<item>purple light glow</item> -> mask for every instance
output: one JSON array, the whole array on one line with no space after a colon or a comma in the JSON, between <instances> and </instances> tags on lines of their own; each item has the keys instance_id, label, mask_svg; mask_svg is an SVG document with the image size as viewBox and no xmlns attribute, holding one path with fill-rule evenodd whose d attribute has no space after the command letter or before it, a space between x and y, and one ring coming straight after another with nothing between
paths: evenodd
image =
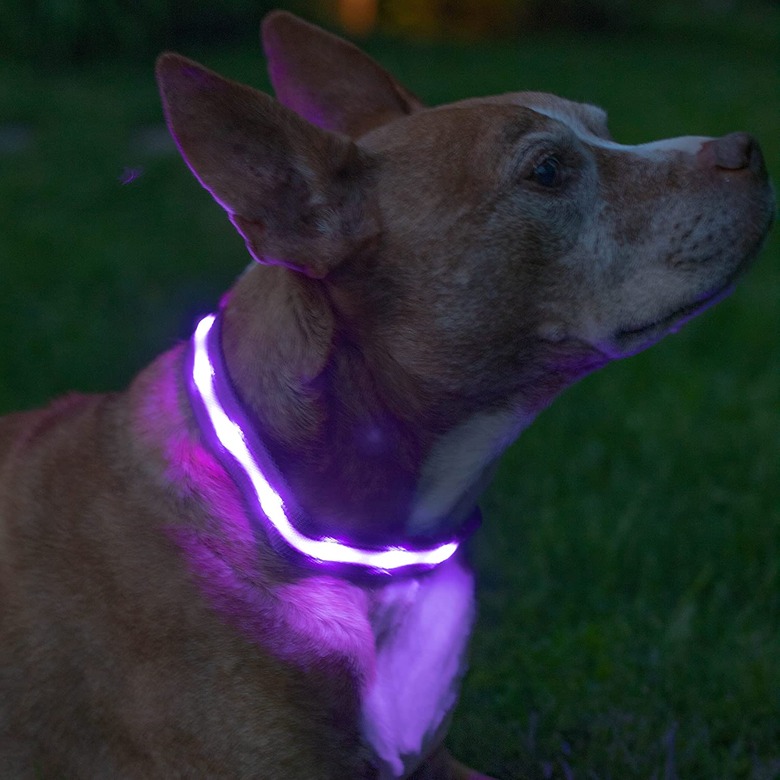
<instances>
[{"instance_id":1,"label":"purple light glow","mask_svg":"<svg viewBox=\"0 0 780 780\"><path fill-rule=\"evenodd\" d=\"M125 167L122 173L119 177L120 184L126 185L136 181L144 172L142 168Z\"/></svg>"},{"instance_id":2,"label":"purple light glow","mask_svg":"<svg viewBox=\"0 0 780 780\"><path fill-rule=\"evenodd\" d=\"M218 443L217 452L225 451L251 486L254 500L250 503L258 506L260 515L265 517L287 544L313 561L352 565L365 569L389 573L411 568L431 568L449 559L459 547L458 538L435 546L419 549L398 546L370 549L355 547L333 538L311 538L300 533L288 518L282 498L266 478L252 452L243 429L237 420L232 418L218 397L216 366L220 361L211 357L219 347L210 336L216 320L216 315L208 315L198 323L193 338L193 351L190 389L202 406L205 413L200 420L207 441Z\"/></svg>"}]
</instances>

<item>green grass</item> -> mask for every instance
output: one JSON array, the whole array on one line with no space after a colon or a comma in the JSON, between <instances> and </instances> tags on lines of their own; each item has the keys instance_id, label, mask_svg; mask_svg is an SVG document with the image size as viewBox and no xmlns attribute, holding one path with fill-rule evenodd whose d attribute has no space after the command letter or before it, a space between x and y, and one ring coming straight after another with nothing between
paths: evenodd
<instances>
[{"instance_id":1,"label":"green grass","mask_svg":"<svg viewBox=\"0 0 780 780\"><path fill-rule=\"evenodd\" d=\"M509 452L484 503L486 522L473 547L481 580L481 615L473 645L472 663L449 742L460 757L499 778L745 778L763 780L780 775L780 244L776 230L756 267L732 298L650 351L591 376L558 399ZM32 127L31 146L0 158L0 411L35 405L62 391L119 388L153 356L188 334L196 312L209 310L247 261L240 239L176 157L142 149L137 130L161 121L150 62L145 69L113 63L92 71L42 72L0 63L0 121ZM752 130L762 140L771 171L780 172L780 80L773 51L766 42L750 47L719 41L547 38L477 47L373 45L376 55L430 103L519 88L541 89L600 104L609 110L614 137L629 143L676 135ZM266 83L259 49L189 53L228 75L263 87ZM119 183L127 168L144 169L135 182Z\"/></svg>"}]
</instances>

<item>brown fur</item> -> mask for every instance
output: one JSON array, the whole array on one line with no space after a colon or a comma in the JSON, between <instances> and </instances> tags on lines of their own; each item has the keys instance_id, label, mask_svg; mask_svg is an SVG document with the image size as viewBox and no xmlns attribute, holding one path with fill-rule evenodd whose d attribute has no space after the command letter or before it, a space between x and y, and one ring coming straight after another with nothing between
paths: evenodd
<instances>
[{"instance_id":1,"label":"brown fur","mask_svg":"<svg viewBox=\"0 0 780 780\"><path fill-rule=\"evenodd\" d=\"M223 350L230 374L275 462L311 519L308 532L347 534L363 545L416 534L409 526L424 469L448 477L436 454L452 433L481 420L528 420L567 385L605 362L649 345L739 275L755 255L772 218L772 197L757 144L733 137L627 150L609 142L603 112L546 95L519 93L429 109L359 50L286 14L275 13L263 25L272 78L281 103L172 54L159 59L158 75L168 122L190 167L228 213L258 263L240 278L224 306ZM264 780L374 779L377 767L360 734L361 696L374 671L373 589L293 565L250 530L238 489L203 445L183 390L183 348L177 348L144 370L125 393L102 397L71 397L40 411L5 417L0 431L0 777L260 777ZM465 476L450 509L428 518L431 527L446 529L464 520L501 447ZM412 776L418 780L465 780L478 777L435 748ZM554 155L565 177L553 187L538 183L535 168Z\"/></svg>"}]
</instances>

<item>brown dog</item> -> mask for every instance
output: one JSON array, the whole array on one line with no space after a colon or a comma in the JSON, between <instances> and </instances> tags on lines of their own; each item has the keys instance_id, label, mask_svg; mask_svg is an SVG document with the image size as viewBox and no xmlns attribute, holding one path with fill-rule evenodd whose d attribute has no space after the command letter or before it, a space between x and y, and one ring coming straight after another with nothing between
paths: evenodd
<instances>
[{"instance_id":1,"label":"brown dog","mask_svg":"<svg viewBox=\"0 0 780 780\"><path fill-rule=\"evenodd\" d=\"M502 450L559 391L587 372L651 344L724 294L756 254L772 220L773 200L759 146L745 133L624 147L610 140L602 110L540 93L514 93L428 109L358 49L283 12L267 17L262 36L279 102L170 53L159 58L158 77L168 123L190 168L228 213L256 260L225 300L219 315L200 324L194 342L160 357L121 395L65 398L44 410L8 416L0 425L0 777L241 778L276 780L480 777L450 760L441 745L456 697L473 610L472 576L457 547L472 525L475 502Z\"/></svg>"}]
</instances>

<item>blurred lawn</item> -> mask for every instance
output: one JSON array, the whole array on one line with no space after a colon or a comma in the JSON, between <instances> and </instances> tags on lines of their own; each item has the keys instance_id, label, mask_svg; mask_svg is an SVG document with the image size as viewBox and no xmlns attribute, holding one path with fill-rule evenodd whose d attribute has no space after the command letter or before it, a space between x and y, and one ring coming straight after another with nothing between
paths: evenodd
<instances>
[{"instance_id":1,"label":"blurred lawn","mask_svg":"<svg viewBox=\"0 0 780 780\"><path fill-rule=\"evenodd\" d=\"M475 543L474 558L481 575L481 617L473 647L471 668L449 742L461 758L500 778L779 778L780 770L780 231L776 230L754 271L732 298L653 350L591 376L557 401L506 455L498 479L484 502L486 522ZM0 411L35 405L62 391L119 389L153 356L188 335L196 312L209 310L247 261L242 241L157 132L161 118L150 62L145 69L113 63L83 71L47 72L0 64ZM722 40L584 39L545 37L510 45L403 47L374 42L372 52L429 103L521 88L541 89L600 104L609 110L616 139L633 143L676 135L752 131L762 140L770 170L780 172L780 73L769 41L748 47ZM258 46L238 51L186 51L233 78L268 87Z\"/></svg>"}]
</instances>

